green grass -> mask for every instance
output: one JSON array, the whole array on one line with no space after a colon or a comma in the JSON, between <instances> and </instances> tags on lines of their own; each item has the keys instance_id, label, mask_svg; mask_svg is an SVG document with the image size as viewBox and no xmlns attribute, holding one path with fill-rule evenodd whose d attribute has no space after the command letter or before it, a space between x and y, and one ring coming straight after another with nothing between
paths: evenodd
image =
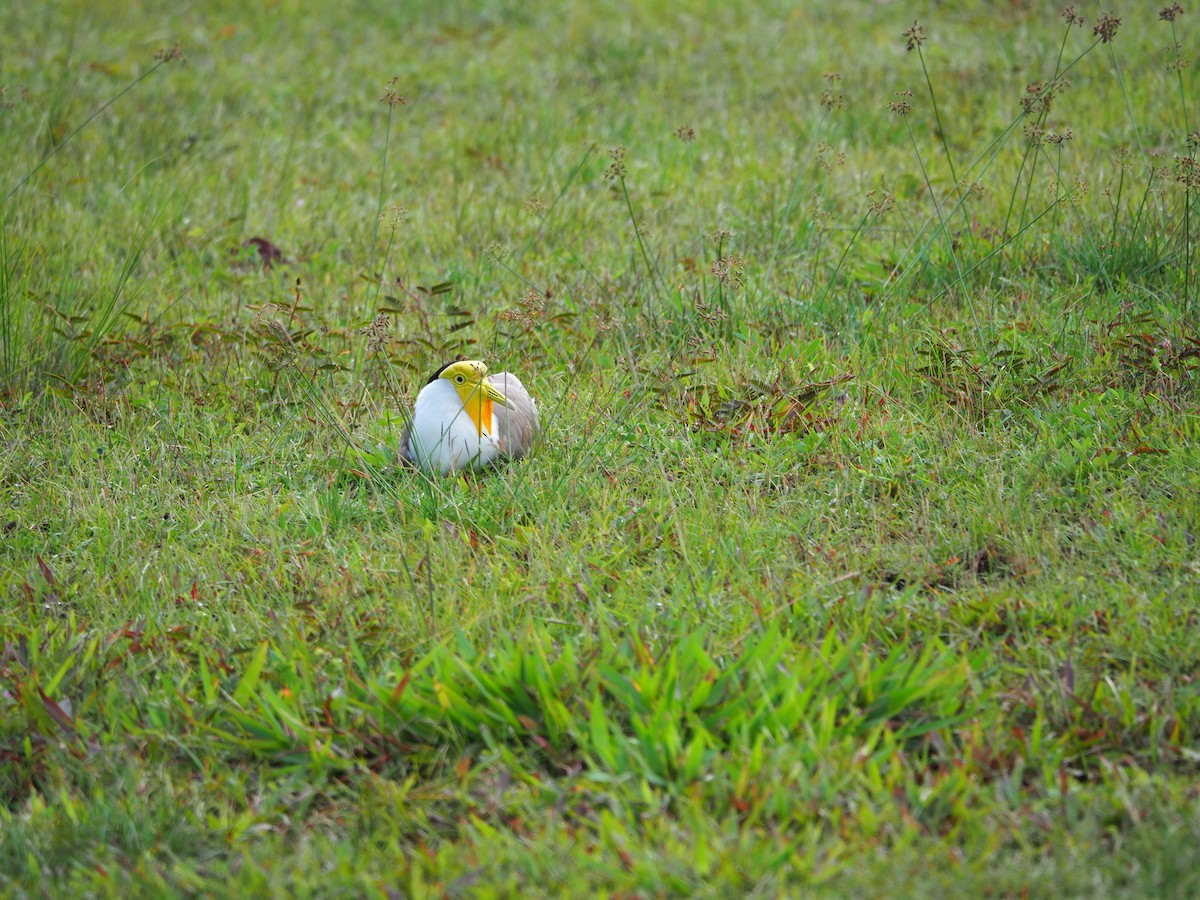
<instances>
[{"instance_id":1,"label":"green grass","mask_svg":"<svg viewBox=\"0 0 1200 900\"><path fill-rule=\"evenodd\" d=\"M321 12L287 1L266 9L211 4L127 15L73 3L10 10L0 44L0 737L0 890L20 897L77 894L481 895L1192 896L1200 889L1196 779L1200 771L1200 350L1193 70L1171 64L1194 43L1195 21L1132 7L1109 43L1038 4L943 4L904 49L915 12L898 4L463 4L342 4ZM518 372L540 403L545 436L532 457L486 476L431 480L394 464L398 431L427 372L460 353Z\"/></svg>"}]
</instances>

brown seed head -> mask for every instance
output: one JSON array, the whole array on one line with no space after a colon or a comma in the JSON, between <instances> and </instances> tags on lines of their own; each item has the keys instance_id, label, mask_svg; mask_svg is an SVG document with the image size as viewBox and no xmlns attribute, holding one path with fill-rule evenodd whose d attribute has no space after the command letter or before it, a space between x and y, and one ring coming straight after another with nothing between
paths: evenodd
<instances>
[{"instance_id":1,"label":"brown seed head","mask_svg":"<svg viewBox=\"0 0 1200 900\"><path fill-rule=\"evenodd\" d=\"M875 191L867 193L870 201L870 211L878 216L883 216L893 209L894 205L894 197L891 193L884 191L877 195Z\"/></svg>"},{"instance_id":2,"label":"brown seed head","mask_svg":"<svg viewBox=\"0 0 1200 900\"><path fill-rule=\"evenodd\" d=\"M1165 67L1169 71L1180 71L1190 68L1191 64L1191 59L1181 54L1182 46L1177 43L1171 47L1166 48L1168 55L1173 56Z\"/></svg>"},{"instance_id":3,"label":"brown seed head","mask_svg":"<svg viewBox=\"0 0 1200 900\"><path fill-rule=\"evenodd\" d=\"M1200 166L1194 156L1176 156L1175 165L1174 180L1189 190L1195 190L1200 188Z\"/></svg>"},{"instance_id":4,"label":"brown seed head","mask_svg":"<svg viewBox=\"0 0 1200 900\"><path fill-rule=\"evenodd\" d=\"M904 31L902 36L906 39L906 52L910 53L915 49L921 48L925 41L925 33L923 27L915 19L911 27Z\"/></svg>"},{"instance_id":5,"label":"brown seed head","mask_svg":"<svg viewBox=\"0 0 1200 900\"><path fill-rule=\"evenodd\" d=\"M1159 12L1158 18L1163 21L1174 22L1179 16L1183 15L1184 11L1180 3L1175 3L1171 6L1162 8Z\"/></svg>"},{"instance_id":6,"label":"brown seed head","mask_svg":"<svg viewBox=\"0 0 1200 900\"><path fill-rule=\"evenodd\" d=\"M681 126L674 131L675 136L685 143L690 143L694 141L696 137L696 133L693 127L689 126Z\"/></svg>"},{"instance_id":7,"label":"brown seed head","mask_svg":"<svg viewBox=\"0 0 1200 900\"><path fill-rule=\"evenodd\" d=\"M404 97L400 96L396 90L396 86L398 82L398 75L389 81L385 89L385 94L379 98L379 102L387 103L393 110L399 105L407 105L407 101Z\"/></svg>"},{"instance_id":8,"label":"brown seed head","mask_svg":"<svg viewBox=\"0 0 1200 900\"><path fill-rule=\"evenodd\" d=\"M609 154L612 161L603 174L603 176L606 180L613 181L622 180L626 174L625 155L625 147L618 146L610 149Z\"/></svg>"},{"instance_id":9,"label":"brown seed head","mask_svg":"<svg viewBox=\"0 0 1200 900\"><path fill-rule=\"evenodd\" d=\"M1060 15L1065 21L1068 27L1077 26L1083 26L1086 20L1083 15L1077 13L1074 6L1067 6L1062 9Z\"/></svg>"},{"instance_id":10,"label":"brown seed head","mask_svg":"<svg viewBox=\"0 0 1200 900\"><path fill-rule=\"evenodd\" d=\"M889 111L904 118L912 109L912 105L906 100L912 96L911 90L904 90L896 92L897 97L905 98L898 101L893 101L888 104Z\"/></svg>"},{"instance_id":11,"label":"brown seed head","mask_svg":"<svg viewBox=\"0 0 1200 900\"><path fill-rule=\"evenodd\" d=\"M744 261L740 256L732 255L727 257L720 257L711 264L710 269L711 274L715 275L722 284L739 290L744 284Z\"/></svg>"},{"instance_id":12,"label":"brown seed head","mask_svg":"<svg viewBox=\"0 0 1200 900\"><path fill-rule=\"evenodd\" d=\"M1044 114L1049 112L1055 97L1064 92L1071 83L1064 77L1060 76L1056 80L1030 83L1026 86L1024 95L1021 100L1022 109L1027 113L1037 113Z\"/></svg>"},{"instance_id":13,"label":"brown seed head","mask_svg":"<svg viewBox=\"0 0 1200 900\"><path fill-rule=\"evenodd\" d=\"M831 89L827 89L822 92L820 104L824 109L831 111L843 109L845 106L845 98L843 94L839 92L835 92Z\"/></svg>"},{"instance_id":14,"label":"brown seed head","mask_svg":"<svg viewBox=\"0 0 1200 900\"><path fill-rule=\"evenodd\" d=\"M841 151L835 151L835 147L824 141L820 141L817 146L814 159L818 167L827 172L831 172L834 168L844 165L846 161L845 153Z\"/></svg>"},{"instance_id":15,"label":"brown seed head","mask_svg":"<svg viewBox=\"0 0 1200 900\"><path fill-rule=\"evenodd\" d=\"M178 60L182 62L186 62L180 43L178 42L171 48L164 48L159 50L155 56L155 60L163 63Z\"/></svg>"},{"instance_id":16,"label":"brown seed head","mask_svg":"<svg viewBox=\"0 0 1200 900\"><path fill-rule=\"evenodd\" d=\"M543 293L530 287L518 301L518 306L504 311L498 316L502 321L519 323L527 331L539 325L550 291Z\"/></svg>"},{"instance_id":17,"label":"brown seed head","mask_svg":"<svg viewBox=\"0 0 1200 900\"><path fill-rule=\"evenodd\" d=\"M385 224L392 230L397 230L408 220L408 212L406 208L398 205L394 205L388 210L380 214L379 221Z\"/></svg>"},{"instance_id":18,"label":"brown seed head","mask_svg":"<svg viewBox=\"0 0 1200 900\"><path fill-rule=\"evenodd\" d=\"M1093 34L1099 37L1102 43L1107 43L1111 41L1121 24L1121 18L1108 14L1102 14L1093 29Z\"/></svg>"},{"instance_id":19,"label":"brown seed head","mask_svg":"<svg viewBox=\"0 0 1200 900\"><path fill-rule=\"evenodd\" d=\"M359 334L367 337L368 349L375 351L382 347L388 340L391 324L389 314L379 314L371 323L359 330Z\"/></svg>"}]
</instances>

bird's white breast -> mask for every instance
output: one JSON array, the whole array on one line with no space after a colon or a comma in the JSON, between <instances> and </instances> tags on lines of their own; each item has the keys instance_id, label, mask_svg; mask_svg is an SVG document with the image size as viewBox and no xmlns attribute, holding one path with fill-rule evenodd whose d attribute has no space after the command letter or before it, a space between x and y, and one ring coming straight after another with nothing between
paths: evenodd
<instances>
[{"instance_id":1,"label":"bird's white breast","mask_svg":"<svg viewBox=\"0 0 1200 900\"><path fill-rule=\"evenodd\" d=\"M422 388L416 399L410 436L411 451L416 462L427 471L443 474L465 467L479 468L492 462L499 453L499 446L495 438L496 426L494 413L491 422L485 424L484 434L478 434L474 422L464 408L458 392L448 381L439 378Z\"/></svg>"}]
</instances>

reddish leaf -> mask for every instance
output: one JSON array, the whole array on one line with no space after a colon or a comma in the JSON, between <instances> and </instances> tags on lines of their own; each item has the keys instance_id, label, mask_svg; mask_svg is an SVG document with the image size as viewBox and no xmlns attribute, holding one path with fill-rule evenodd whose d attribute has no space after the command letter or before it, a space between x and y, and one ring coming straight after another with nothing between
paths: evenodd
<instances>
[{"instance_id":1,"label":"reddish leaf","mask_svg":"<svg viewBox=\"0 0 1200 900\"><path fill-rule=\"evenodd\" d=\"M70 715L55 701L46 694L39 685L38 691L43 703L43 705L50 717L65 731L75 733L75 725Z\"/></svg>"},{"instance_id":2,"label":"reddish leaf","mask_svg":"<svg viewBox=\"0 0 1200 900\"><path fill-rule=\"evenodd\" d=\"M403 694L410 680L411 672L406 672L400 681L392 691L392 698L393 702L398 701Z\"/></svg>"},{"instance_id":3,"label":"reddish leaf","mask_svg":"<svg viewBox=\"0 0 1200 900\"><path fill-rule=\"evenodd\" d=\"M56 577L39 553L36 558L39 567L44 578L51 587L56 587Z\"/></svg>"},{"instance_id":4,"label":"reddish leaf","mask_svg":"<svg viewBox=\"0 0 1200 900\"><path fill-rule=\"evenodd\" d=\"M465 779L469 773L472 760L472 758L469 754L460 759L459 761L455 766L455 770L456 774L460 780Z\"/></svg>"}]
</instances>

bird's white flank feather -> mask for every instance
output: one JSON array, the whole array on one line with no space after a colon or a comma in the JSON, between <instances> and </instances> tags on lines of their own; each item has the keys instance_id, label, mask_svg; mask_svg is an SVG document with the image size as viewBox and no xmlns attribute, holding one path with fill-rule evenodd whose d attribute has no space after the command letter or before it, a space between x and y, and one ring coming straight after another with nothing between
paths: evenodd
<instances>
[{"instance_id":1,"label":"bird's white flank feather","mask_svg":"<svg viewBox=\"0 0 1200 900\"><path fill-rule=\"evenodd\" d=\"M464 408L459 393L448 380L437 378L421 389L416 399L409 439L410 451L414 461L425 470L443 475L460 468L481 468L493 462L500 453L494 410L490 422L484 423L483 433L479 434L473 421Z\"/></svg>"}]
</instances>

